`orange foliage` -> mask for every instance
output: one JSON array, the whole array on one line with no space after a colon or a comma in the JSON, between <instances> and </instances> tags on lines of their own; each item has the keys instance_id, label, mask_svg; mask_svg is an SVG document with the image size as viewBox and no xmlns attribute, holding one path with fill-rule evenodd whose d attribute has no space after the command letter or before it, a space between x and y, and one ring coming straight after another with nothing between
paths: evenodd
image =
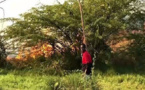
<instances>
[{"instance_id":1,"label":"orange foliage","mask_svg":"<svg viewBox=\"0 0 145 90\"><path fill-rule=\"evenodd\" d=\"M33 58L31 59L36 59L41 56L48 57L52 55L53 53L53 47L47 43L45 43L41 45L38 44L34 46L32 46L30 50L26 50L22 52L23 51L19 52L19 54L14 58L17 60L27 60Z\"/></svg>"},{"instance_id":2,"label":"orange foliage","mask_svg":"<svg viewBox=\"0 0 145 90\"><path fill-rule=\"evenodd\" d=\"M22 60L23 59L22 52L21 52L14 58L17 60Z\"/></svg>"}]
</instances>

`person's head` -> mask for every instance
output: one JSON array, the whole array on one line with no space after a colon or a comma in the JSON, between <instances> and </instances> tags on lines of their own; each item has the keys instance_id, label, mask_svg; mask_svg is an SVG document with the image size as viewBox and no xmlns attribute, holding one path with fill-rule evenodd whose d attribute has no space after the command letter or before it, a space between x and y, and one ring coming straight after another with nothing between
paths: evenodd
<instances>
[{"instance_id":1,"label":"person's head","mask_svg":"<svg viewBox=\"0 0 145 90\"><path fill-rule=\"evenodd\" d=\"M82 53L86 51L86 45L85 44L81 44L81 51Z\"/></svg>"}]
</instances>

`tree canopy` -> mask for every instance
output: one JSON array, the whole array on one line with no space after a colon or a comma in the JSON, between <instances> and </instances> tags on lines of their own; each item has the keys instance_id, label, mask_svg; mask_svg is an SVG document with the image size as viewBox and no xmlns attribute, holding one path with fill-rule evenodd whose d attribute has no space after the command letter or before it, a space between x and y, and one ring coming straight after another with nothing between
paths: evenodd
<instances>
[{"instance_id":1,"label":"tree canopy","mask_svg":"<svg viewBox=\"0 0 145 90\"><path fill-rule=\"evenodd\" d=\"M82 41L82 36L81 19L79 10L79 6L77 0L68 0L63 3L65 4L49 5L44 5L36 8L32 8L32 9L25 13L21 14L21 18L17 19L16 18L12 18L6 19L13 21L13 24L6 29L5 32L5 38L8 39L18 40L22 42L27 42L27 44L32 45L36 44L39 41L43 41L47 40L50 44L54 45L56 43L60 43L60 44L69 48L72 46L79 46ZM130 3L136 3L137 0L84 0L82 3L84 19L85 29L85 34L87 39L88 47L89 45L88 50L90 50L93 54L94 50L98 52L99 57L103 58L102 55L104 55L108 58L111 57L106 55L106 53L110 54L111 53L109 47L106 43L110 36L117 33L118 31L125 30L132 30L132 29L134 25L134 28L143 30L143 27L135 27L136 25L140 25L144 22L145 18L143 15L145 14L143 10L139 10L138 8L131 7L134 6Z\"/></svg>"}]
</instances>

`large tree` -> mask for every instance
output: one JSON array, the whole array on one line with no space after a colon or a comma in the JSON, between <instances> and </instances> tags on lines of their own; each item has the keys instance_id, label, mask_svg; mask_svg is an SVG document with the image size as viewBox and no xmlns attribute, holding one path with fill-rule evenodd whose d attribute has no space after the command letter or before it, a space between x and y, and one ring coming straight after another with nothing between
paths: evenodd
<instances>
[{"instance_id":1,"label":"large tree","mask_svg":"<svg viewBox=\"0 0 145 90\"><path fill-rule=\"evenodd\" d=\"M59 4L50 6L48 5L44 5L40 7L36 8L33 8L27 12L23 14L22 14L20 19L8 19L13 21L14 23L6 29L6 35L7 39L11 39L14 38L14 40L18 40L24 42L30 42L27 44L34 44L38 42L39 41L48 40L53 46L56 42L60 43L64 46L69 48L72 46L79 46L82 41L82 35L81 20L80 16L79 7L77 0L69 0L65 2L63 3L65 4ZM134 10L131 6L130 3L137 1L135 0L84 0L82 3L84 19L85 27L85 33L87 40L88 50L90 50L92 54L95 52L95 56L97 52L97 59L102 61L103 60L108 60L110 56L110 50L106 42L112 34L114 34L121 30L122 30L126 29L127 25L130 25L126 18L128 16L132 16L136 14L132 15L131 11Z\"/></svg>"}]
</instances>

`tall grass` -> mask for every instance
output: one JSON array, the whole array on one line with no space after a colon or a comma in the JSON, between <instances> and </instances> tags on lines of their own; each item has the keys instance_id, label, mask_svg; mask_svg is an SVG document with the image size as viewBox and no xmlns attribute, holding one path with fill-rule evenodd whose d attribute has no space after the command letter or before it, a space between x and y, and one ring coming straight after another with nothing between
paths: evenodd
<instances>
[{"instance_id":1,"label":"tall grass","mask_svg":"<svg viewBox=\"0 0 145 90\"><path fill-rule=\"evenodd\" d=\"M95 70L94 76L90 79L86 79L82 77L82 73L80 72L72 72L68 74L63 76L55 75L50 75L47 73L42 73L38 71L38 72L33 69L31 70L23 69L25 70L14 70L0 69L0 90L144 90L145 88L145 75L135 74L121 74L117 73L113 70L109 70L105 73L103 73L100 71Z\"/></svg>"}]
</instances>

